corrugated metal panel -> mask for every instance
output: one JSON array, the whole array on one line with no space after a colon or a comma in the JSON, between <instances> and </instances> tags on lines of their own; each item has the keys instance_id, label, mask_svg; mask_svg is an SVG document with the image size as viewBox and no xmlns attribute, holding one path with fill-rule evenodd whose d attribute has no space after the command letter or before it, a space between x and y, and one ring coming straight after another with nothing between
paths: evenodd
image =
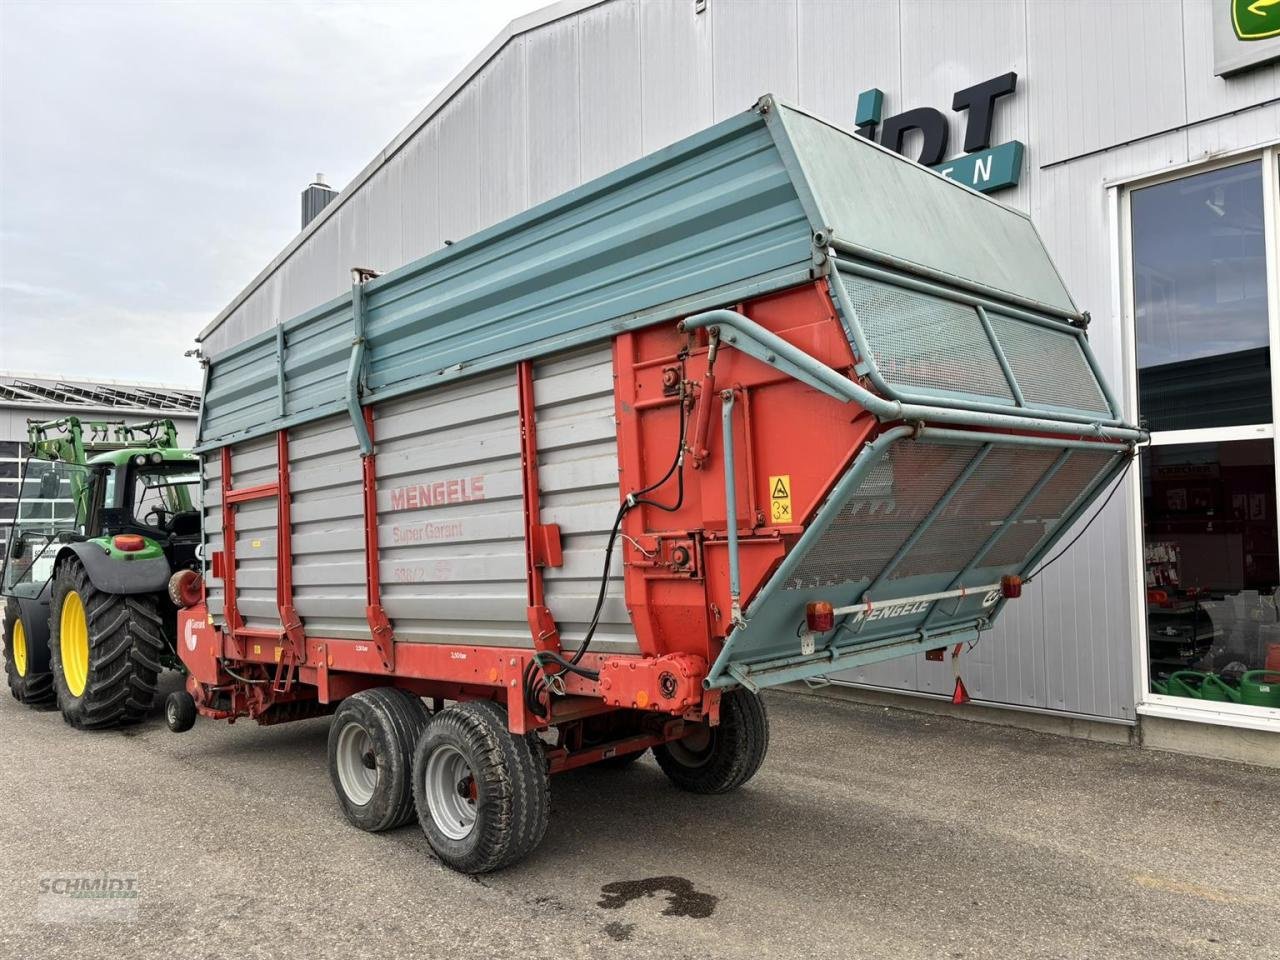
<instances>
[{"instance_id":1,"label":"corrugated metal panel","mask_svg":"<svg viewBox=\"0 0 1280 960\"><path fill-rule=\"evenodd\" d=\"M794 103L799 93L799 67L797 43L797 0L750 0L750 2L711 2L708 7L713 39L712 67L714 116L718 119L730 116L748 108L764 93L771 93L784 100Z\"/></svg>"},{"instance_id":2,"label":"corrugated metal panel","mask_svg":"<svg viewBox=\"0 0 1280 960\"><path fill-rule=\"evenodd\" d=\"M225 623L223 618L225 606L225 583L215 575L210 560L215 552L223 552L225 541L222 533L221 456L209 456L202 459L203 551L205 562L206 592L209 612L219 624Z\"/></svg>"},{"instance_id":3,"label":"corrugated metal panel","mask_svg":"<svg viewBox=\"0 0 1280 960\"><path fill-rule=\"evenodd\" d=\"M361 460L349 418L334 417L289 430L289 444L294 600L295 609L311 635L340 638L367 638L369 634L366 616L366 579L364 561L364 531ZM240 448L233 452L233 467L240 461Z\"/></svg>"},{"instance_id":4,"label":"corrugated metal panel","mask_svg":"<svg viewBox=\"0 0 1280 960\"><path fill-rule=\"evenodd\" d=\"M478 96L477 102L480 199L478 214L480 225L487 226L523 211L529 206L528 187L527 87L524 81L526 74L525 41L518 37L486 66L474 81ZM398 265L405 261L398 259L386 262Z\"/></svg>"},{"instance_id":5,"label":"corrugated metal panel","mask_svg":"<svg viewBox=\"0 0 1280 960\"><path fill-rule=\"evenodd\" d=\"M1226 2L1207 2L1203 0L1182 0L1183 35L1184 39L1183 50L1188 121L1192 122L1280 97L1280 64L1273 64L1234 75L1228 80L1214 76L1213 38L1213 19L1229 15ZM1233 146L1254 141L1235 140ZM1272 137L1278 128L1274 123L1270 128Z\"/></svg>"},{"instance_id":6,"label":"corrugated metal panel","mask_svg":"<svg viewBox=\"0 0 1280 960\"><path fill-rule=\"evenodd\" d=\"M440 226L438 192L441 166L438 128L434 124L409 141L397 157L401 164L400 194L398 198L387 198L402 208L401 231L404 262L422 257L442 247L444 238ZM400 265L388 262L381 268L392 269ZM351 276L347 272L343 279L348 283Z\"/></svg>"},{"instance_id":7,"label":"corrugated metal panel","mask_svg":"<svg viewBox=\"0 0 1280 960\"><path fill-rule=\"evenodd\" d=\"M1029 3L1025 9L1029 67L1040 81L1026 84L1040 164L1049 163L1174 127L1186 122L1182 19L1171 4L1162 5L1163 15L1155 15L1149 3L1117 3L1112 0L1075 0L1057 3Z\"/></svg>"},{"instance_id":8,"label":"corrugated metal panel","mask_svg":"<svg viewBox=\"0 0 1280 960\"><path fill-rule=\"evenodd\" d=\"M528 182L529 201L531 205L543 202L582 183L580 140L580 85L578 23L577 18L568 18L533 32L526 37L526 71Z\"/></svg>"},{"instance_id":9,"label":"corrugated metal panel","mask_svg":"<svg viewBox=\"0 0 1280 960\"><path fill-rule=\"evenodd\" d=\"M244 502L235 506L236 607L247 628L279 628L279 616L276 601L277 551L277 504L274 498ZM233 459L232 488L239 489L275 482L277 474L276 444L274 437L263 437L237 446ZM219 457L206 457L203 462L205 557L224 549L221 510L221 462ZM208 581L210 611L220 622L224 612L225 594L223 581L213 578L210 569Z\"/></svg>"},{"instance_id":10,"label":"corrugated metal panel","mask_svg":"<svg viewBox=\"0 0 1280 960\"><path fill-rule=\"evenodd\" d=\"M474 86L467 86L440 113L434 124L437 134L440 169L440 187L437 193L437 215L442 242L460 240L480 228L479 138L479 121L477 109L478 92Z\"/></svg>"},{"instance_id":11,"label":"corrugated metal panel","mask_svg":"<svg viewBox=\"0 0 1280 960\"><path fill-rule=\"evenodd\" d=\"M640 99L640 69L639 28L635 0L617 0L579 14L580 123L581 177L584 181L604 174L640 157L643 153L640 125L635 120Z\"/></svg>"},{"instance_id":12,"label":"corrugated metal panel","mask_svg":"<svg viewBox=\"0 0 1280 960\"><path fill-rule=\"evenodd\" d=\"M863 90L882 87L895 99L886 108L896 112L898 100L905 106L921 103L900 97L902 47L899 36L900 14L897 3L851 3L846 0L807 0L798 4L798 61L805 66L799 72L798 103L804 108L848 126L853 126L858 95ZM931 30L925 37L911 36L911 45L933 42L934 34Z\"/></svg>"},{"instance_id":13,"label":"corrugated metal panel","mask_svg":"<svg viewBox=\"0 0 1280 960\"><path fill-rule=\"evenodd\" d=\"M379 545L383 604L399 640L488 644L528 645L519 419L514 369L414 394L376 407Z\"/></svg>"},{"instance_id":14,"label":"corrugated metal panel","mask_svg":"<svg viewBox=\"0 0 1280 960\"><path fill-rule=\"evenodd\" d=\"M948 119L950 128L948 158L962 156L968 112L951 110L953 94L978 82L1013 71L1019 75L1021 86L1017 92L1000 100L994 115L991 144L1001 144L1015 139L1028 145L1020 187L1000 192L999 201L1025 210L1029 182L1034 178L1042 147L1041 136L1031 137L1029 93L1039 78L1028 75L1027 40L1027 17L1039 15L1021 0L967 0L961 4L945 0L901 4L901 82L885 106L886 115L919 106L935 107ZM884 86L881 82L865 86Z\"/></svg>"},{"instance_id":15,"label":"corrugated metal panel","mask_svg":"<svg viewBox=\"0 0 1280 960\"><path fill-rule=\"evenodd\" d=\"M565 565L543 570L548 607L555 612L563 643L573 649L582 639L597 602L607 540L619 507L619 488L612 348L606 344L549 359L535 366L534 381L542 522L560 525ZM634 652L638 649L623 597L623 544L619 539L612 560L608 593L592 643L593 650Z\"/></svg>"},{"instance_id":16,"label":"corrugated metal panel","mask_svg":"<svg viewBox=\"0 0 1280 960\"><path fill-rule=\"evenodd\" d=\"M712 97L712 53L711 16L697 14L693 4L684 0L648 0L639 4L641 32L641 84L640 124L645 153L661 148L710 125L714 120Z\"/></svg>"}]
</instances>

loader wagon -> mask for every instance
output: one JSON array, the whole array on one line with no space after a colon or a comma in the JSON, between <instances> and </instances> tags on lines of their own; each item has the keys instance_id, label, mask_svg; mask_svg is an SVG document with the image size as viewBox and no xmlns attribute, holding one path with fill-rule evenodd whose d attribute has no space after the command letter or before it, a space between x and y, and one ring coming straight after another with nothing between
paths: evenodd
<instances>
[{"instance_id":1,"label":"loader wagon","mask_svg":"<svg viewBox=\"0 0 1280 960\"><path fill-rule=\"evenodd\" d=\"M454 869L476 873L503 867L532 852L548 827L549 774L594 763L625 765L649 749L676 786L704 794L733 790L757 772L769 740L761 689L882 659L958 649L978 637L1077 518L1126 465L1142 432L1124 423L1086 341L1087 316L1076 308L1028 217L767 95L748 111L386 275L355 268L351 292L208 359L199 445L203 466L205 575L178 574L180 655L190 676L166 709L175 730L204 717L270 723L333 712L328 751L331 780L348 820L374 832L418 819L437 855Z\"/></svg>"}]
</instances>

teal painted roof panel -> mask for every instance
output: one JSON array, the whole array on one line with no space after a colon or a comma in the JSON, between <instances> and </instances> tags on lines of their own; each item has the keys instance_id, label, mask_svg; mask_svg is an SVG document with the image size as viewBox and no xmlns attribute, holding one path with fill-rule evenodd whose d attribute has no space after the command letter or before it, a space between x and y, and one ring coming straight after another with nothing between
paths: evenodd
<instances>
[{"instance_id":1,"label":"teal painted roof panel","mask_svg":"<svg viewBox=\"0 0 1280 960\"><path fill-rule=\"evenodd\" d=\"M1022 215L865 140L765 97L751 109L363 285L359 331L350 292L210 358L199 442L206 449L329 415L348 406L348 376L358 340L364 348L356 360L361 402L365 404L610 336L617 332L727 304L805 281L815 268L814 239L844 241L854 242L868 259L1061 313L1075 311L1029 221Z\"/></svg>"}]
</instances>

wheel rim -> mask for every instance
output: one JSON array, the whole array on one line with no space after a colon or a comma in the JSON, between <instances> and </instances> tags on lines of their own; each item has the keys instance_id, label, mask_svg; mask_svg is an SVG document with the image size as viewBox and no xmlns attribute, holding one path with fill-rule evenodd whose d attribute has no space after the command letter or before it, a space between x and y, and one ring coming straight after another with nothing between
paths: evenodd
<instances>
[{"instance_id":1,"label":"wheel rim","mask_svg":"<svg viewBox=\"0 0 1280 960\"><path fill-rule=\"evenodd\" d=\"M429 757L425 768L424 781L429 810L436 827L449 838L456 841L464 839L473 831L476 820L476 808L477 790L474 775L464 755L453 746L441 745Z\"/></svg>"},{"instance_id":2,"label":"wheel rim","mask_svg":"<svg viewBox=\"0 0 1280 960\"><path fill-rule=\"evenodd\" d=\"M714 750L716 739L714 730L708 726L699 724L682 738L668 743L667 748L672 757L683 766L690 768L701 767L711 759Z\"/></svg>"},{"instance_id":3,"label":"wheel rim","mask_svg":"<svg viewBox=\"0 0 1280 960\"><path fill-rule=\"evenodd\" d=\"M21 619L16 619L14 626L13 635L11 639L14 663L18 675L25 677L28 663L28 653L24 627Z\"/></svg>"},{"instance_id":4,"label":"wheel rim","mask_svg":"<svg viewBox=\"0 0 1280 960\"><path fill-rule=\"evenodd\" d=\"M71 694L78 697L83 695L87 682L89 667L89 639L86 614L83 601L75 590L68 592L63 602L60 621L60 647L63 677Z\"/></svg>"},{"instance_id":5,"label":"wheel rim","mask_svg":"<svg viewBox=\"0 0 1280 960\"><path fill-rule=\"evenodd\" d=\"M178 715L177 704L171 698L166 701L165 709L166 713L166 721L171 727L177 725Z\"/></svg>"},{"instance_id":6,"label":"wheel rim","mask_svg":"<svg viewBox=\"0 0 1280 960\"><path fill-rule=\"evenodd\" d=\"M336 749L336 765L340 783L347 798L356 806L363 806L372 799L378 783L377 759L371 736L362 725L353 722L346 725L340 732Z\"/></svg>"}]
</instances>

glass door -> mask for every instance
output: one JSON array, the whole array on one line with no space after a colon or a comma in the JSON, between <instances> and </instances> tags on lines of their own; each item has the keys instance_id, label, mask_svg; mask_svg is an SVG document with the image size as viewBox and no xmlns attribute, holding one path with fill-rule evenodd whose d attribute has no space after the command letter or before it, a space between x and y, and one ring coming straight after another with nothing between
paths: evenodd
<instances>
[{"instance_id":1,"label":"glass door","mask_svg":"<svg viewBox=\"0 0 1280 960\"><path fill-rule=\"evenodd\" d=\"M1199 709L1280 711L1280 524L1277 519L1275 401L1274 216L1274 154L1241 159L1128 190L1133 338L1138 414L1152 432L1152 443L1141 452L1139 471L1144 602L1146 699Z\"/></svg>"}]
</instances>

